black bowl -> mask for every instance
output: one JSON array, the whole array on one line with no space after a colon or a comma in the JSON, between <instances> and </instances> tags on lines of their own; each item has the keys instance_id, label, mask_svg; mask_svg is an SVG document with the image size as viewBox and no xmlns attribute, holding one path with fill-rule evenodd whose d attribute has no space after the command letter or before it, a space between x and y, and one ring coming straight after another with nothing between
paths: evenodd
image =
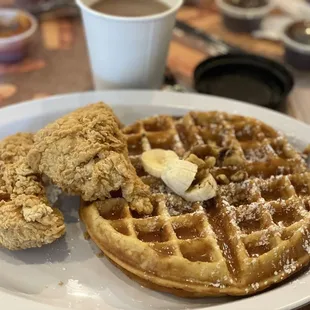
<instances>
[{"instance_id":1,"label":"black bowl","mask_svg":"<svg viewBox=\"0 0 310 310\"><path fill-rule=\"evenodd\" d=\"M210 94L218 96L230 98L258 105L275 109L280 109L286 101L287 97L294 85L294 80L292 75L286 67L279 63L270 59L254 55L246 54L229 54L225 55L209 58L198 65L194 73L194 87L199 93Z\"/></svg>"}]
</instances>

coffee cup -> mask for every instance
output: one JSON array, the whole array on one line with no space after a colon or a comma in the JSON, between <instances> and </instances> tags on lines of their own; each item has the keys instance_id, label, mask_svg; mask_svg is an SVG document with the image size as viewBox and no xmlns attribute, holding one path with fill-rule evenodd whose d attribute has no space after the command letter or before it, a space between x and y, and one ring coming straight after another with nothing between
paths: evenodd
<instances>
[{"instance_id":1,"label":"coffee cup","mask_svg":"<svg viewBox=\"0 0 310 310\"><path fill-rule=\"evenodd\" d=\"M159 0L167 6L167 10L158 14L143 16L121 16L106 14L95 10L91 7L99 0L75 0L81 9L87 41L89 55L91 66L94 85L96 90L110 89L158 89L162 85L169 45L171 38L177 12L184 0Z\"/></svg>"}]
</instances>

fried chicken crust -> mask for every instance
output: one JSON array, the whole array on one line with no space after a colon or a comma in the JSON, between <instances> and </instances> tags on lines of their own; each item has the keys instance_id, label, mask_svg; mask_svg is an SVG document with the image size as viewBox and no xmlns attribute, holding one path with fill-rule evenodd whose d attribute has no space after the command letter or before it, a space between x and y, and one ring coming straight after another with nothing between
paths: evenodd
<instances>
[{"instance_id":1,"label":"fried chicken crust","mask_svg":"<svg viewBox=\"0 0 310 310\"><path fill-rule=\"evenodd\" d=\"M8 137L0 142L0 241L0 245L11 250L16 250L42 246L50 243L61 237L65 232L64 220L60 211L49 206L45 191L39 176L31 169L26 160L26 157L33 143L33 135L29 133L21 133Z\"/></svg>"},{"instance_id":2,"label":"fried chicken crust","mask_svg":"<svg viewBox=\"0 0 310 310\"><path fill-rule=\"evenodd\" d=\"M128 201L131 208L141 213L151 214L153 208L149 199L150 195L149 189L136 174L136 172L129 159L126 138L121 132L119 122L110 107L101 102L78 109L48 125L37 133L34 138L35 142L28 155L28 162L34 171L46 174L52 181L64 191L70 194L79 195L86 201L92 201L111 197L111 192L121 189L123 197Z\"/></svg>"}]
</instances>

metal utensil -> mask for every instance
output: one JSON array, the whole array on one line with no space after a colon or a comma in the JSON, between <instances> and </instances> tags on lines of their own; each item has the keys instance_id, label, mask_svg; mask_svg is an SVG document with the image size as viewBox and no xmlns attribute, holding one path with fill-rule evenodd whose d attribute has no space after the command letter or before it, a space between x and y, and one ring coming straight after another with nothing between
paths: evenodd
<instances>
[{"instance_id":1,"label":"metal utensil","mask_svg":"<svg viewBox=\"0 0 310 310\"><path fill-rule=\"evenodd\" d=\"M176 25L176 31L181 31L185 33L185 34L196 38L203 42L205 46L206 51L212 56L223 55L223 54L232 53L246 53L246 51L240 48L225 42L225 41L219 39L212 35L191 26L187 23L179 20L177 20Z\"/></svg>"}]
</instances>

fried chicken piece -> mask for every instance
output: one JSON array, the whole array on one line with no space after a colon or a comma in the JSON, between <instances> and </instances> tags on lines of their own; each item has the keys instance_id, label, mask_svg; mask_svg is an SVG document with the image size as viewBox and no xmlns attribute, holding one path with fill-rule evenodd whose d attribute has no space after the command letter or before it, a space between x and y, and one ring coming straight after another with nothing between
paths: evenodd
<instances>
[{"instance_id":1,"label":"fried chicken piece","mask_svg":"<svg viewBox=\"0 0 310 310\"><path fill-rule=\"evenodd\" d=\"M64 220L62 215L59 210L49 206L44 188L38 175L36 175L27 163L26 157L33 143L33 135L26 133L21 133L8 137L0 142L0 241L0 245L11 250L16 250L42 246L50 243L61 237L65 232Z\"/></svg>"},{"instance_id":2,"label":"fried chicken piece","mask_svg":"<svg viewBox=\"0 0 310 310\"><path fill-rule=\"evenodd\" d=\"M141 181L130 161L125 137L121 132L119 123L111 108L103 103L97 103L79 109L65 116L50 124L36 134L34 139L35 143L28 155L28 162L34 171L44 173L58 186L64 191L70 194L79 195L86 201L92 201L111 197L111 193L120 190L124 198L129 202L130 208L142 213L151 213L153 208L149 198L150 196L149 187Z\"/></svg>"},{"instance_id":3,"label":"fried chicken piece","mask_svg":"<svg viewBox=\"0 0 310 310\"><path fill-rule=\"evenodd\" d=\"M12 164L21 157L25 157L28 153L33 143L33 135L29 133L19 133L5 139L0 142L0 193L1 197L8 195L6 188L5 182L3 179L3 174L7 163L8 164Z\"/></svg>"}]
</instances>

